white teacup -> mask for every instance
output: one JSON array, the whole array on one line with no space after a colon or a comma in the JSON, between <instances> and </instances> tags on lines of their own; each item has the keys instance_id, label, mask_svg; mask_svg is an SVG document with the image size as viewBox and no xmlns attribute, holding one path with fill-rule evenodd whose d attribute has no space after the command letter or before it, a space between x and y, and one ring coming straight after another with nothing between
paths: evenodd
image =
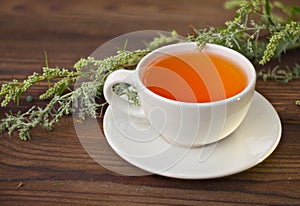
<instances>
[{"instance_id":1,"label":"white teacup","mask_svg":"<svg viewBox=\"0 0 300 206\"><path fill-rule=\"evenodd\" d=\"M240 125L247 113L253 97L256 80L256 72L249 60L239 53L231 49L222 46L211 44L206 44L203 49L204 52L209 52L223 57L236 64L243 72L247 80L247 86L241 92L234 96L218 101L203 103L196 103L182 102L168 99L158 95L146 88L142 81L143 74L148 65L162 55L194 51L198 49L195 43L189 42L187 43L181 43L165 46L153 51L144 57L139 63L135 71L123 70L119 70L110 74L107 79L104 86L104 95L106 100L113 108L133 116L145 119L150 123L152 128L159 132L165 139L175 144L190 147L196 147L215 142L229 135ZM112 88L116 83L127 83L132 85L137 89L140 105L135 105L115 94Z\"/></svg>"}]
</instances>

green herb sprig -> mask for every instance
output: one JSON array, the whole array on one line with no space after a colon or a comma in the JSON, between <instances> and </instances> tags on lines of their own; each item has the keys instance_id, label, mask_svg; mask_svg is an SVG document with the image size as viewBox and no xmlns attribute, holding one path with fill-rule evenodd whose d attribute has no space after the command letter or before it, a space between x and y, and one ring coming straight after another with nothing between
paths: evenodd
<instances>
[{"instance_id":1,"label":"green herb sprig","mask_svg":"<svg viewBox=\"0 0 300 206\"><path fill-rule=\"evenodd\" d=\"M274 80L278 82L287 83L292 80L300 78L300 65L296 63L292 68L287 67L281 70L279 65L276 66L272 69L266 69L268 70L263 69L259 71L258 72L257 74L259 78L263 79L263 81L267 81L269 79Z\"/></svg>"},{"instance_id":2,"label":"green herb sprig","mask_svg":"<svg viewBox=\"0 0 300 206\"><path fill-rule=\"evenodd\" d=\"M140 60L153 49L172 42L180 41L177 32L172 32L170 36L161 35L152 41L145 50L137 50L133 51L119 50L116 55L101 60L97 60L91 57L81 59L74 65L74 69L71 70L48 67L48 62L46 57L46 67L42 68L42 74L35 73L22 82L15 80L2 85L0 92L0 100L2 99L1 107L6 107L12 100L18 104L20 97L27 91L36 84L42 81L48 81L48 89L39 98L42 100L51 99L45 108L32 106L27 112L14 114L10 113L6 114L6 117L0 120L0 134L6 131L11 135L14 131L18 131L20 140L26 140L30 139L30 129L39 125L48 130L52 130L55 124L64 116L76 112L79 118L83 120L87 117L96 118L100 115L102 107L107 103L97 103L97 99L102 95L103 86L108 75L115 70L124 69L134 69ZM114 90L120 95L127 95L128 99L138 104L138 96L134 90L130 89L128 85L117 85ZM81 82L72 89L69 87L76 81ZM51 80L57 81L51 86Z\"/></svg>"},{"instance_id":3,"label":"green herb sprig","mask_svg":"<svg viewBox=\"0 0 300 206\"><path fill-rule=\"evenodd\" d=\"M268 0L254 0L250 1L246 0L230 0L225 3L225 7L229 9L236 8L236 14L233 20L226 21L224 27L217 28L213 27L201 29L196 29L192 27L193 34L188 36L189 40L196 42L201 49L205 43L212 43L226 46L240 52L254 62L264 65L273 58L279 57L287 50L300 47L300 24L296 20L297 14L300 14L300 8L293 6L286 6L276 0L273 4ZM287 14L286 18L277 15L272 11L276 8ZM260 18L256 22L254 18Z\"/></svg>"},{"instance_id":4,"label":"green herb sprig","mask_svg":"<svg viewBox=\"0 0 300 206\"><path fill-rule=\"evenodd\" d=\"M45 52L46 65L42 70L42 74L34 73L25 80L21 82L17 80L2 84L0 94L1 106L5 107L13 100L18 106L20 97L27 91L36 84L45 80L48 84L48 88L39 98L42 100L49 100L48 104L44 107L33 107L23 113L20 112L16 114L8 113L0 122L0 135L6 131L10 134L17 130L21 140L28 140L30 137L30 129L39 125L51 131L54 126L63 116L76 112L82 121L88 117L96 118L100 115L103 107L106 103L97 103L97 99L101 96L104 83L108 75L115 70L124 69L134 69L140 60L149 52L163 45L175 42L181 41L175 31L169 37L161 35L148 44L147 49L143 50L127 51L124 49L120 50L116 55L100 60L89 57L80 59L72 69L49 68L46 54ZM200 49L207 43L211 43L223 45L238 51L243 54L255 63L265 64L272 59L280 57L286 50L300 47L300 26L296 16L300 13L300 8L293 5L287 6L278 1L272 2L268 0L230 0L225 3L225 7L229 9L236 9L236 15L232 20L225 22L223 27L212 27L200 29L192 28L193 33L187 37L188 41L196 42ZM288 67L280 70L278 66L271 70L262 70L258 71L258 76L264 80L271 79L278 81L287 82L293 79L299 78L300 72L299 64L296 63L292 69ZM129 85L115 85L114 90L118 95L125 96L134 103L138 105L138 96L134 89ZM274 13L275 8L281 10L287 16L277 15ZM73 86L75 82L82 82L78 85ZM296 101L296 105L300 105L300 101ZM258 16L260 20L253 20Z\"/></svg>"}]
</instances>

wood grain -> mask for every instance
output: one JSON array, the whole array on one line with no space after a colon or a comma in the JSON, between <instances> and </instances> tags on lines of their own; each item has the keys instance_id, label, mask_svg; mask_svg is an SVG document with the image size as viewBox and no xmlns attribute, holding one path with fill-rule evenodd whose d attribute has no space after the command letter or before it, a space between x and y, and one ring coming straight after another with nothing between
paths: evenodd
<instances>
[{"instance_id":1,"label":"wood grain","mask_svg":"<svg viewBox=\"0 0 300 206\"><path fill-rule=\"evenodd\" d=\"M300 108L294 105L294 101L300 98L300 83L298 79L286 84L269 81L265 82L258 80L256 89L270 101L278 112L282 121L283 131L282 138L277 148L265 161L250 169L235 175L222 178L206 180L181 180L152 175L134 177L117 175L96 162L86 153L77 136L72 117L64 117L51 133L41 128L37 128L32 131L32 140L25 142L19 141L16 135L10 136L6 133L0 136L0 205L176 205L300 205ZM234 15L231 11L223 10L223 0L192 0L188 1L170 0L157 1L119 0L108 1L100 0L82 1L78 0L66 1L0 0L0 84L15 78L22 79L34 72L38 72L45 64L42 50L47 50L50 65L69 68L80 58L90 55L98 46L111 39L127 32L152 29L168 31L176 30L183 36L190 33L189 26L202 27L209 25L218 26ZM43 105L37 98L45 89L46 84L40 84L29 91L35 98L35 102L28 103L21 98L20 108L11 103L9 108L0 108L0 117L9 110L25 110L34 104ZM300 49L288 52L282 60L282 64L299 63ZM128 165L119 163L118 156L112 156L105 160L107 165L126 170ZM103 119L99 119L98 123L101 129ZM299 1L284 1L293 2L299 5Z\"/></svg>"}]
</instances>

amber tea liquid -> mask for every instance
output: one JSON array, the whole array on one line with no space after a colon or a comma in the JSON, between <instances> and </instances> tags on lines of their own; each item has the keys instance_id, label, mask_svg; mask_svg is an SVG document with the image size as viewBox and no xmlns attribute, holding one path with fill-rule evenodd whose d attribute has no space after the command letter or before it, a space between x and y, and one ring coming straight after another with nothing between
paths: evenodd
<instances>
[{"instance_id":1,"label":"amber tea liquid","mask_svg":"<svg viewBox=\"0 0 300 206\"><path fill-rule=\"evenodd\" d=\"M142 81L147 88L153 92L161 96L169 99L183 102L200 103L216 101L231 97L241 92L247 86L247 79L245 75L238 65L228 59L215 54L196 51L188 52L169 55L163 55L149 64L143 74Z\"/></svg>"}]
</instances>

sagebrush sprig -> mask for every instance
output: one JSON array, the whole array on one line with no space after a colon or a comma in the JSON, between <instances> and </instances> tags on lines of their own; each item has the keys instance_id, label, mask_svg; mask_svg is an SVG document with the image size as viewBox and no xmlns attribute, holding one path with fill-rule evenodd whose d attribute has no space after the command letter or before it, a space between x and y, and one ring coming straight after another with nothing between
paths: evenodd
<instances>
[{"instance_id":1,"label":"sagebrush sprig","mask_svg":"<svg viewBox=\"0 0 300 206\"><path fill-rule=\"evenodd\" d=\"M300 46L300 23L295 21L296 15L300 13L300 8L293 6L291 10L290 8L278 3L272 3L268 0L255 0L251 1L241 0L232 0L226 2L225 6L228 8L237 8L235 16L233 20L226 21L223 27L216 28L212 27L200 29L196 29L192 26L193 34L188 37L190 41L196 42L201 49L205 43L212 43L226 46L240 52L254 62L259 62L260 64L264 64L271 60L274 57L278 57L287 50L292 48L296 48ZM271 11L276 7L282 10L288 15L288 19L280 18ZM256 21L253 20L256 15L260 16L260 20Z\"/></svg>"},{"instance_id":2,"label":"sagebrush sprig","mask_svg":"<svg viewBox=\"0 0 300 206\"><path fill-rule=\"evenodd\" d=\"M162 35L164 34L159 34L159 36L154 38L151 42L147 43L146 42L147 48L147 49L152 50L153 50L164 45L170 44L170 43L186 41L186 39L179 36L176 31L172 31L170 36Z\"/></svg>"},{"instance_id":3,"label":"sagebrush sprig","mask_svg":"<svg viewBox=\"0 0 300 206\"><path fill-rule=\"evenodd\" d=\"M159 46L178 41L178 33L172 32L171 36L167 36L161 35L149 43L148 47L144 50L126 51L125 49L118 51L117 55L98 60L91 57L81 59L74 65L74 69L69 69L49 68L47 58L46 59L46 66L42 70L42 74L35 73L22 82L16 80L2 85L0 99L4 98L2 102L2 107L6 107L9 102L13 101L17 102L21 95L37 83L44 81L48 81L48 88L45 93L40 95L40 100L50 99L49 103L44 108L38 107L32 107L27 112L14 114L10 113L0 121L0 135L7 130L10 135L15 131L19 131L19 136L21 140L28 140L30 137L30 129L39 125L51 131L55 124L60 120L62 116L76 112L79 118L83 120L87 117L96 118L100 115L103 107L106 103L97 103L97 99L102 95L103 86L108 75L115 70L124 69L134 69L141 59L152 50ZM120 92L133 102L138 103L138 98L134 89L127 85L116 85L115 88L116 93ZM70 88L75 81L77 83L74 88ZM56 80L52 85L52 80Z\"/></svg>"},{"instance_id":4,"label":"sagebrush sprig","mask_svg":"<svg viewBox=\"0 0 300 206\"><path fill-rule=\"evenodd\" d=\"M19 102L19 99L21 95L22 95L29 89L37 83L43 81L50 81L54 79L62 79L63 82L59 83L53 87L50 87L46 93L42 95L41 94L41 99L45 99L48 98L53 97L56 92L58 91L61 93L65 90L61 87L67 86L71 83L75 81L78 75L78 71L70 71L66 69L64 69L44 67L42 70L43 71L41 75L35 72L22 82L19 82L19 81L15 79L11 82L6 83L2 85L0 92L0 98L1 100L4 96L4 100L0 103L2 107L6 107L10 101L15 101L18 106Z\"/></svg>"},{"instance_id":5,"label":"sagebrush sprig","mask_svg":"<svg viewBox=\"0 0 300 206\"><path fill-rule=\"evenodd\" d=\"M263 65L265 64L272 59L273 56L280 56L280 54L284 52L288 49L300 44L300 25L296 22L290 22L292 23L288 23L279 31L274 32L272 36L270 38L268 45L267 45L262 58L259 63Z\"/></svg>"},{"instance_id":6,"label":"sagebrush sprig","mask_svg":"<svg viewBox=\"0 0 300 206\"><path fill-rule=\"evenodd\" d=\"M95 100L101 96L102 94L104 84L107 77L110 73L116 70L123 69L134 69L143 56L144 56L151 51L147 49L146 50L124 51L119 51L116 56L109 57L103 60L95 60L94 58L82 59L77 62L74 67L84 66L86 71L82 71L82 76L88 80L83 82L73 91L73 103L74 107L78 109L78 117L84 120L87 116L90 117L95 118L99 115L97 111L105 104L97 104Z\"/></svg>"},{"instance_id":7,"label":"sagebrush sprig","mask_svg":"<svg viewBox=\"0 0 300 206\"><path fill-rule=\"evenodd\" d=\"M299 79L300 77L300 65L296 63L296 64L291 68L287 66L284 68L280 68L280 66L278 65L271 69L263 69L257 72L257 76L263 80L264 81L270 80L274 80L278 82L288 83L290 81L294 79Z\"/></svg>"},{"instance_id":8,"label":"sagebrush sprig","mask_svg":"<svg viewBox=\"0 0 300 206\"><path fill-rule=\"evenodd\" d=\"M30 81L26 80L21 83L17 81L12 81L16 84L5 84L1 91L5 97L2 103L2 106L6 106L11 100L15 100L10 96L18 98L34 84L44 80L45 81L56 78L61 78L61 80L56 83L40 96L41 100L50 96L52 98L45 108L37 107L33 107L23 114L19 113L16 115L10 114L0 121L0 134L7 130L11 135L14 130L18 130L20 139L22 140L26 140L30 138L30 129L39 125L49 130L53 128L54 124L58 122L63 115L69 115L72 111L72 105L78 110L78 116L83 120L87 115L93 118L97 118L97 109L104 105L96 103L95 99L99 97L102 93L102 89L106 78L112 71L119 69L128 69L128 64L131 67L139 61L150 50L136 50L138 51L128 52L129 51L120 52L115 56L107 58L103 60L95 60L94 58L82 59L77 63L75 67L78 73L68 72L67 70L63 70L44 68L41 76L36 73L28 78ZM89 81L84 82L77 88L63 95L62 94L63 89L72 82L77 80L80 78L87 78Z\"/></svg>"},{"instance_id":9,"label":"sagebrush sprig","mask_svg":"<svg viewBox=\"0 0 300 206\"><path fill-rule=\"evenodd\" d=\"M60 120L62 116L70 114L72 110L70 97L69 99L70 94L67 94L63 96L54 96L45 108L38 107L34 107L30 108L27 112L14 114L10 113L11 114L6 114L6 118L2 119L0 125L0 134L7 130L10 135L15 131L19 131L19 138L22 140L26 140L30 139L30 129L40 125L48 130L52 130L55 123L56 123Z\"/></svg>"}]
</instances>

